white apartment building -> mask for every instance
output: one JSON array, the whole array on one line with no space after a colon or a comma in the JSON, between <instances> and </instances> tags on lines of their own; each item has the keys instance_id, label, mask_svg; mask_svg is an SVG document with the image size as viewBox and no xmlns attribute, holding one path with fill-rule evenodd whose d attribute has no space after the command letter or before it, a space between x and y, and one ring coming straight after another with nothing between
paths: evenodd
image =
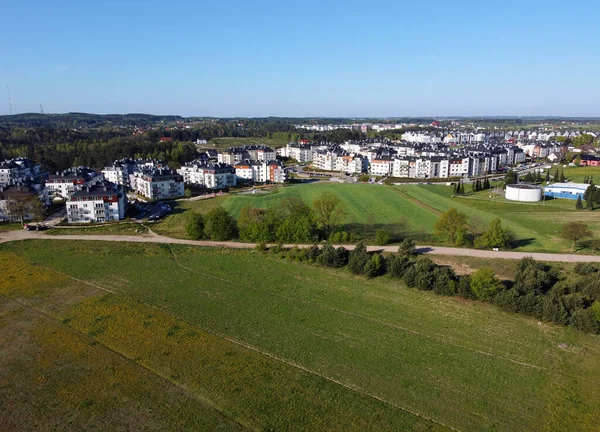
<instances>
[{"instance_id":1,"label":"white apartment building","mask_svg":"<svg viewBox=\"0 0 600 432\"><path fill-rule=\"evenodd\" d=\"M235 169L236 176L241 179L247 180L258 183L284 183L287 177L285 170L281 163L275 160L259 162L246 160L236 164Z\"/></svg>"},{"instance_id":2,"label":"white apartment building","mask_svg":"<svg viewBox=\"0 0 600 432\"><path fill-rule=\"evenodd\" d=\"M458 158L451 158L449 161L449 177L456 177L465 176L469 174L469 157L462 157Z\"/></svg>"},{"instance_id":3,"label":"white apartment building","mask_svg":"<svg viewBox=\"0 0 600 432\"><path fill-rule=\"evenodd\" d=\"M74 192L66 204L67 215L68 223L87 223L104 222L121 220L125 218L126 196L122 186L105 181Z\"/></svg>"},{"instance_id":4,"label":"white apartment building","mask_svg":"<svg viewBox=\"0 0 600 432\"><path fill-rule=\"evenodd\" d=\"M0 162L0 185L5 184L12 184L32 178L38 177L40 174L40 165L35 163L34 161L28 158L19 157L17 158L10 159Z\"/></svg>"},{"instance_id":5,"label":"white apartment building","mask_svg":"<svg viewBox=\"0 0 600 432\"><path fill-rule=\"evenodd\" d=\"M370 164L369 173L373 175L380 176L387 176L391 174L392 170L392 158L379 158L377 159L373 159Z\"/></svg>"},{"instance_id":6,"label":"white apartment building","mask_svg":"<svg viewBox=\"0 0 600 432\"><path fill-rule=\"evenodd\" d=\"M286 147L281 148L280 151L281 156L286 157L297 160L300 163L304 163L313 161L313 148L310 144L288 143Z\"/></svg>"},{"instance_id":7,"label":"white apartment building","mask_svg":"<svg viewBox=\"0 0 600 432\"><path fill-rule=\"evenodd\" d=\"M185 183L201 186L211 189L222 189L236 186L236 170L230 165L222 163L209 164L198 161L185 164L176 172L181 175Z\"/></svg>"},{"instance_id":8,"label":"white apartment building","mask_svg":"<svg viewBox=\"0 0 600 432\"><path fill-rule=\"evenodd\" d=\"M152 170L154 171L138 172L130 175L132 189L139 194L151 200L174 198L180 197L184 195L184 182L182 176L170 170Z\"/></svg>"},{"instance_id":9,"label":"white apartment building","mask_svg":"<svg viewBox=\"0 0 600 432\"><path fill-rule=\"evenodd\" d=\"M104 180L103 175L99 174L92 170L86 167L75 167L54 175L50 175L44 184L51 198L57 198L68 199L74 192L101 182Z\"/></svg>"}]
</instances>

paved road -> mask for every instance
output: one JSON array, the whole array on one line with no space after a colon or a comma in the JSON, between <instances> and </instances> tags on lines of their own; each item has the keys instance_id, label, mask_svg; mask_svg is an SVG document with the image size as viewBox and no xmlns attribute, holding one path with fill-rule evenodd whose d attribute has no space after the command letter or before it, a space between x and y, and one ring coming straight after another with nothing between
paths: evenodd
<instances>
[{"instance_id":1,"label":"paved road","mask_svg":"<svg viewBox=\"0 0 600 432\"><path fill-rule=\"evenodd\" d=\"M131 235L50 235L44 232L20 230L16 231L0 232L0 243L33 239L83 241L103 241L148 243L179 244L210 247L254 248L256 244L236 242L202 241L178 239L152 234L135 236ZM422 254L426 254L473 257L499 259L520 259L524 257L532 257L536 260L558 262L600 262L600 256L586 255L539 253L493 251L433 246L417 246L417 251ZM377 251L394 252L398 251L398 246L368 246L368 251ZM342 245L347 249L352 250L355 245ZM302 249L311 245L297 245ZM294 246L293 244L283 246L290 248Z\"/></svg>"}]
</instances>

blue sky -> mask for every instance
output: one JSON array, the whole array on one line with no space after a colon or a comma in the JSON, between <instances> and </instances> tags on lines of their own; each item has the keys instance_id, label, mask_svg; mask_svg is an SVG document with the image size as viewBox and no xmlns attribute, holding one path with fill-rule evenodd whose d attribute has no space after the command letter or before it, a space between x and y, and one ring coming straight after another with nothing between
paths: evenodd
<instances>
[{"instance_id":1,"label":"blue sky","mask_svg":"<svg viewBox=\"0 0 600 432\"><path fill-rule=\"evenodd\" d=\"M9 113L6 85L11 89L13 112L38 112L42 103L46 112L144 113L219 116L350 116L551 115L578 116L600 116L599 7L592 1L563 2L530 0L493 2L477 1L393 1L355 2L303 1L289 5L281 1L100 1L4 1L0 3L3 20L0 29L0 81L3 95L0 99L0 115Z\"/></svg>"}]
</instances>

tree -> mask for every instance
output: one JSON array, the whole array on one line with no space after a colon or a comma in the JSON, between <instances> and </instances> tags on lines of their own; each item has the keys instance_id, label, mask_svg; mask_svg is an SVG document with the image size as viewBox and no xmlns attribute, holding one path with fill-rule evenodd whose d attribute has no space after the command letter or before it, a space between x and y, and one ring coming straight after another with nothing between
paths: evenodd
<instances>
[{"instance_id":1,"label":"tree","mask_svg":"<svg viewBox=\"0 0 600 432\"><path fill-rule=\"evenodd\" d=\"M550 182L550 171L548 170L546 170L545 181L546 184L549 184Z\"/></svg>"},{"instance_id":2,"label":"tree","mask_svg":"<svg viewBox=\"0 0 600 432\"><path fill-rule=\"evenodd\" d=\"M600 193L596 186L594 185L592 180L583 195L583 198L586 202L586 207L589 211L594 209L594 204L600 201Z\"/></svg>"},{"instance_id":3,"label":"tree","mask_svg":"<svg viewBox=\"0 0 600 432\"><path fill-rule=\"evenodd\" d=\"M564 171L565 170L561 170L560 176L560 180L558 180L562 183L564 183L566 179L565 180Z\"/></svg>"},{"instance_id":4,"label":"tree","mask_svg":"<svg viewBox=\"0 0 600 432\"><path fill-rule=\"evenodd\" d=\"M313 203L313 212L315 220L318 222L323 229L327 237L333 231L335 227L341 223L346 215L346 211L342 202L338 196L330 192L323 192Z\"/></svg>"},{"instance_id":5,"label":"tree","mask_svg":"<svg viewBox=\"0 0 600 432\"><path fill-rule=\"evenodd\" d=\"M392 242L393 235L391 231L387 230L377 230L376 232L375 243L378 245L383 246L387 245Z\"/></svg>"},{"instance_id":6,"label":"tree","mask_svg":"<svg viewBox=\"0 0 600 432\"><path fill-rule=\"evenodd\" d=\"M564 225L562 230L561 237L568 240L572 240L572 252L575 248L576 242L584 238L592 236L592 232L588 229L587 225L582 222L573 221L575 222L570 222Z\"/></svg>"},{"instance_id":7,"label":"tree","mask_svg":"<svg viewBox=\"0 0 600 432\"><path fill-rule=\"evenodd\" d=\"M505 248L509 246L513 238L513 236L511 232L502 228L500 218L495 218L490 223L488 230L476 239L475 246L479 248Z\"/></svg>"},{"instance_id":8,"label":"tree","mask_svg":"<svg viewBox=\"0 0 600 432\"><path fill-rule=\"evenodd\" d=\"M23 227L26 219L42 219L44 211L43 206L37 195L25 186L11 186L3 193L6 200L6 210L11 220L20 222Z\"/></svg>"},{"instance_id":9,"label":"tree","mask_svg":"<svg viewBox=\"0 0 600 432\"><path fill-rule=\"evenodd\" d=\"M366 277L371 278L378 276L384 273L385 267L384 260L380 253L376 253L372 255L370 260L368 260L364 267L364 273Z\"/></svg>"},{"instance_id":10,"label":"tree","mask_svg":"<svg viewBox=\"0 0 600 432\"><path fill-rule=\"evenodd\" d=\"M192 196L192 192L190 188L185 188L184 194L185 198L191 198Z\"/></svg>"},{"instance_id":11,"label":"tree","mask_svg":"<svg viewBox=\"0 0 600 432\"><path fill-rule=\"evenodd\" d=\"M443 214L438 220L435 225L435 229L437 234L442 237L446 237L450 240L451 244L455 244L458 238L460 233L466 231L467 219L466 215L460 212L455 208L451 208Z\"/></svg>"},{"instance_id":12,"label":"tree","mask_svg":"<svg viewBox=\"0 0 600 432\"><path fill-rule=\"evenodd\" d=\"M188 215L186 226L186 232L188 236L192 239L197 240L202 239L204 235L204 228L205 228L203 215L201 214L193 212Z\"/></svg>"},{"instance_id":13,"label":"tree","mask_svg":"<svg viewBox=\"0 0 600 432\"><path fill-rule=\"evenodd\" d=\"M205 228L204 232L206 237L212 240L221 241L230 240L236 237L237 231L237 227L236 222L223 207L216 207L208 212L205 216Z\"/></svg>"},{"instance_id":14,"label":"tree","mask_svg":"<svg viewBox=\"0 0 600 432\"><path fill-rule=\"evenodd\" d=\"M414 240L405 238L401 243L398 250L398 254L403 257L410 258L416 255L416 246Z\"/></svg>"},{"instance_id":15,"label":"tree","mask_svg":"<svg viewBox=\"0 0 600 432\"><path fill-rule=\"evenodd\" d=\"M581 197L579 194L576 202L576 206L575 206L577 210L581 210L583 209L583 205Z\"/></svg>"},{"instance_id":16,"label":"tree","mask_svg":"<svg viewBox=\"0 0 600 432\"><path fill-rule=\"evenodd\" d=\"M507 185L516 184L518 181L518 176L516 172L514 171L510 171L506 174L505 178L505 182L504 180L505 185Z\"/></svg>"},{"instance_id":17,"label":"tree","mask_svg":"<svg viewBox=\"0 0 600 432\"><path fill-rule=\"evenodd\" d=\"M479 269L471 276L470 287L476 298L487 301L503 288L502 282L497 278L493 270L487 266Z\"/></svg>"},{"instance_id":18,"label":"tree","mask_svg":"<svg viewBox=\"0 0 600 432\"><path fill-rule=\"evenodd\" d=\"M361 240L351 252L350 250L348 261L348 270L352 273L357 275L364 273L365 266L370 258L365 245Z\"/></svg>"},{"instance_id":19,"label":"tree","mask_svg":"<svg viewBox=\"0 0 600 432\"><path fill-rule=\"evenodd\" d=\"M557 166L555 173L553 177L554 182L559 182L560 177L558 168Z\"/></svg>"}]
</instances>

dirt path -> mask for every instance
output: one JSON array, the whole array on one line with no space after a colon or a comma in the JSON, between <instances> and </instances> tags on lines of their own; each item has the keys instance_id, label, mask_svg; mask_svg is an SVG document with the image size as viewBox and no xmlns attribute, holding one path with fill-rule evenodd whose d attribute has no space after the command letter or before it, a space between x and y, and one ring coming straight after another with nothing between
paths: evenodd
<instances>
[{"instance_id":1,"label":"dirt path","mask_svg":"<svg viewBox=\"0 0 600 432\"><path fill-rule=\"evenodd\" d=\"M147 243L178 244L208 247L220 247L250 249L255 247L255 243L248 243L224 241L193 240L179 239L153 234L136 236L132 235L49 235L43 232L19 230L0 233L0 243L33 239L81 241L102 241ZM494 251L420 245L416 247L418 253L423 254L445 255L497 259L511 259L518 260L528 256L540 261L557 262L600 262L600 256L586 255L542 253L528 252ZM397 252L399 246L367 246L368 251L389 252ZM290 248L296 246L300 248L307 248L311 245L299 245L287 244L283 247ZM355 245L342 245L351 251ZM341 245L333 245L337 247Z\"/></svg>"}]
</instances>

